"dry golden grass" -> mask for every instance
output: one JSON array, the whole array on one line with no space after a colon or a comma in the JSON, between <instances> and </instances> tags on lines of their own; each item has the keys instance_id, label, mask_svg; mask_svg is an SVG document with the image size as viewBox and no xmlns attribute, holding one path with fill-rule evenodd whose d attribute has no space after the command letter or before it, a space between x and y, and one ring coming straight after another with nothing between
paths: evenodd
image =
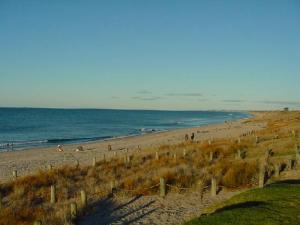
<instances>
[{"instance_id":1,"label":"dry golden grass","mask_svg":"<svg viewBox=\"0 0 300 225\"><path fill-rule=\"evenodd\" d=\"M257 185L258 159L264 157L266 150L272 149L274 153L269 163L286 160L294 154L294 145L299 144L300 112L281 113L275 112L262 115L245 122L249 123L266 121L268 125L266 128L254 134L241 137L241 144L236 140L222 139L214 140L210 146L207 141L202 143L188 141L172 145L164 145L157 148L150 148L131 156L130 164L124 161L124 155L110 160L97 162L96 167L86 166L77 168L73 166L66 166L48 171L40 171L34 175L19 178L14 181L0 184L0 191L3 197L3 207L0 211L0 225L10 225L33 224L33 220L42 220L44 225L72 224L69 213L69 206L71 202L77 202L81 214L85 213L79 202L79 193L82 189L86 191L90 201L97 201L106 196L110 193L110 182L115 181L117 185L116 194L135 195L144 195L157 194L158 187L152 187L158 184L160 178L164 177L167 183L178 188L168 188L168 191L178 191L182 188L196 188L199 183L203 186L209 185L211 176L215 176L223 188L234 188ZM55 185L57 190L57 204L50 205L50 185ZM238 149L243 151L244 159L235 160ZM255 144L255 135L259 136L260 142ZM159 159L155 158L155 151L159 152ZM296 130L296 137L292 135L292 130ZM209 160L212 152L213 159ZM187 153L184 157L183 150Z\"/></svg>"}]
</instances>

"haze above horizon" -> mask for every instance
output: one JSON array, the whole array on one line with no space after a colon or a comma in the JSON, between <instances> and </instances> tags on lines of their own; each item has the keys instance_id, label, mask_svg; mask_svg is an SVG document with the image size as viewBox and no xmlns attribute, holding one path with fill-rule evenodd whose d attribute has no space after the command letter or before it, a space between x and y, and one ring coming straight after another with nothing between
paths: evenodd
<instances>
[{"instance_id":1,"label":"haze above horizon","mask_svg":"<svg viewBox=\"0 0 300 225\"><path fill-rule=\"evenodd\" d=\"M21 1L1 0L0 8L0 107L79 108L184 110L269 110L285 108L300 109L300 44L300 2L295 0L279 1L191 1L128 1L40 1L35 0Z\"/></svg>"}]
</instances>

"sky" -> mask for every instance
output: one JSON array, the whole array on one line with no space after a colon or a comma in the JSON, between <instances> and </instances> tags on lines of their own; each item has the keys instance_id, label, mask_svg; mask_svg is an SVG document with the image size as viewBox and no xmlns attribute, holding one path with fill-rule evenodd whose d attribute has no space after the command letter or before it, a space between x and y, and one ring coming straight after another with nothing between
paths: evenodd
<instances>
[{"instance_id":1,"label":"sky","mask_svg":"<svg viewBox=\"0 0 300 225\"><path fill-rule=\"evenodd\" d=\"M300 110L300 0L254 0L250 1L178 0L111 0L107 1L71 0L32 1L0 0L0 107L99 108L190 110L271 110L286 107Z\"/></svg>"}]
</instances>

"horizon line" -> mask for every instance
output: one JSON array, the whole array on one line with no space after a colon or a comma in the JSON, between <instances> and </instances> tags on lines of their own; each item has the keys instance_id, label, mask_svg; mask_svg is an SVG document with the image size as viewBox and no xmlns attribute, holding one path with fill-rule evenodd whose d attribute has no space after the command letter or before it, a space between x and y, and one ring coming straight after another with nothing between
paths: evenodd
<instances>
[{"instance_id":1,"label":"horizon line","mask_svg":"<svg viewBox=\"0 0 300 225\"><path fill-rule=\"evenodd\" d=\"M194 112L214 112L212 111L221 112L262 112L267 111L265 112L278 111L283 111L284 108L280 109L229 109L185 109L187 110L179 109L145 109L137 108L139 109L133 108L107 108L87 107L44 107L24 106L0 106L0 109L5 109L3 108L10 109L51 109L56 110L54 109L67 110L114 110L135 111L179 111L186 112L184 111ZM299 109L291 109L288 111L300 111Z\"/></svg>"}]
</instances>

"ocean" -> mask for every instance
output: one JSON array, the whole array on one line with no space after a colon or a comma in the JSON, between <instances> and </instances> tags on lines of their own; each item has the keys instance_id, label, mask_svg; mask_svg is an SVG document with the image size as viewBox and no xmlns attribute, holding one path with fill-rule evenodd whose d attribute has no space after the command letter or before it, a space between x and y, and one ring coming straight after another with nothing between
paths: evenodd
<instances>
[{"instance_id":1,"label":"ocean","mask_svg":"<svg viewBox=\"0 0 300 225\"><path fill-rule=\"evenodd\" d=\"M51 109L29 108L0 108L0 151L6 151L26 149L37 147L46 147L61 144L69 144L107 139L116 137L142 134L180 128L185 128L210 124L250 117L248 113L243 112L213 111L165 111L143 110L121 110L99 109Z\"/></svg>"}]
</instances>

